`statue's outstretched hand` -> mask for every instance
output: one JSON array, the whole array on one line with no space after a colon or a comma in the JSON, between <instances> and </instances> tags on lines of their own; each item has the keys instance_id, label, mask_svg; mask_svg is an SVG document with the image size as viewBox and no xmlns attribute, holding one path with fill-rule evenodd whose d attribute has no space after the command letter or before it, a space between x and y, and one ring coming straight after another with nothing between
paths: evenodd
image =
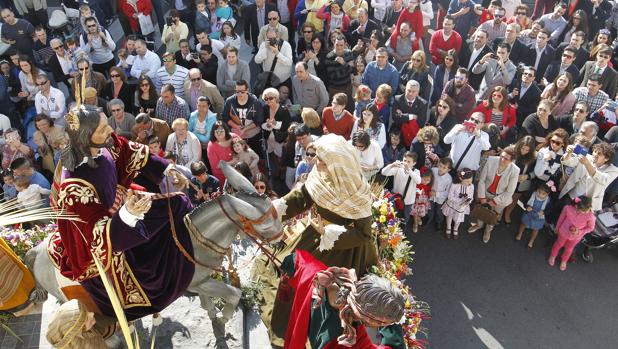
<instances>
[{"instance_id":1,"label":"statue's outstretched hand","mask_svg":"<svg viewBox=\"0 0 618 349\"><path fill-rule=\"evenodd\" d=\"M150 195L143 195L136 193L132 190L129 190L127 198L125 204L128 212L133 215L139 217L143 217L149 210L151 206L152 202Z\"/></svg>"}]
</instances>

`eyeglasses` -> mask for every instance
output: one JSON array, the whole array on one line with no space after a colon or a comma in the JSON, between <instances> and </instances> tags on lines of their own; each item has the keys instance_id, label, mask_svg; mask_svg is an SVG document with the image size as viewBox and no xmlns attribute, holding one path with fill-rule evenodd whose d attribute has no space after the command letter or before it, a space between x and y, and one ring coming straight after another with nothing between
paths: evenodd
<instances>
[{"instance_id":1,"label":"eyeglasses","mask_svg":"<svg viewBox=\"0 0 618 349\"><path fill-rule=\"evenodd\" d=\"M244 94L248 92L245 90L240 91L236 90L235 93L238 94Z\"/></svg>"},{"instance_id":2,"label":"eyeglasses","mask_svg":"<svg viewBox=\"0 0 618 349\"><path fill-rule=\"evenodd\" d=\"M175 60L174 58L165 58L164 57L163 62L171 62Z\"/></svg>"},{"instance_id":3,"label":"eyeglasses","mask_svg":"<svg viewBox=\"0 0 618 349\"><path fill-rule=\"evenodd\" d=\"M110 111L115 112L119 112L123 110L121 109L113 109Z\"/></svg>"},{"instance_id":4,"label":"eyeglasses","mask_svg":"<svg viewBox=\"0 0 618 349\"><path fill-rule=\"evenodd\" d=\"M194 82L198 82L202 80L201 78L192 78L191 81Z\"/></svg>"},{"instance_id":5,"label":"eyeglasses","mask_svg":"<svg viewBox=\"0 0 618 349\"><path fill-rule=\"evenodd\" d=\"M43 86L48 83L48 80L40 83L37 83L38 86Z\"/></svg>"},{"instance_id":6,"label":"eyeglasses","mask_svg":"<svg viewBox=\"0 0 618 349\"><path fill-rule=\"evenodd\" d=\"M534 76L534 74L530 72L525 72L521 75L524 76Z\"/></svg>"},{"instance_id":7,"label":"eyeglasses","mask_svg":"<svg viewBox=\"0 0 618 349\"><path fill-rule=\"evenodd\" d=\"M311 157L312 158L316 156L318 154L314 153L308 153L307 151L306 155L307 157Z\"/></svg>"},{"instance_id":8,"label":"eyeglasses","mask_svg":"<svg viewBox=\"0 0 618 349\"><path fill-rule=\"evenodd\" d=\"M121 76L118 74L110 74L111 79L112 78L117 78Z\"/></svg>"},{"instance_id":9,"label":"eyeglasses","mask_svg":"<svg viewBox=\"0 0 618 349\"><path fill-rule=\"evenodd\" d=\"M587 111L581 108L575 108L574 111L577 112L585 113Z\"/></svg>"},{"instance_id":10,"label":"eyeglasses","mask_svg":"<svg viewBox=\"0 0 618 349\"><path fill-rule=\"evenodd\" d=\"M310 34L314 32L310 30L306 31L303 31L303 33L308 34Z\"/></svg>"},{"instance_id":11,"label":"eyeglasses","mask_svg":"<svg viewBox=\"0 0 618 349\"><path fill-rule=\"evenodd\" d=\"M552 139L553 140L550 140L551 143L557 145L557 146L561 146L563 143L564 142L560 141Z\"/></svg>"},{"instance_id":12,"label":"eyeglasses","mask_svg":"<svg viewBox=\"0 0 618 349\"><path fill-rule=\"evenodd\" d=\"M269 21L275 21L279 19L275 17L274 17L272 18L268 18Z\"/></svg>"},{"instance_id":13,"label":"eyeglasses","mask_svg":"<svg viewBox=\"0 0 618 349\"><path fill-rule=\"evenodd\" d=\"M266 188L266 186L264 185L256 185L254 186L256 190L265 190Z\"/></svg>"},{"instance_id":14,"label":"eyeglasses","mask_svg":"<svg viewBox=\"0 0 618 349\"><path fill-rule=\"evenodd\" d=\"M479 124L481 124L481 121L477 120L479 119L471 118L470 121L473 122L478 125Z\"/></svg>"},{"instance_id":15,"label":"eyeglasses","mask_svg":"<svg viewBox=\"0 0 618 349\"><path fill-rule=\"evenodd\" d=\"M442 108L449 109L450 107L448 105L444 104L438 104L437 106L438 108Z\"/></svg>"},{"instance_id":16,"label":"eyeglasses","mask_svg":"<svg viewBox=\"0 0 618 349\"><path fill-rule=\"evenodd\" d=\"M98 26L95 24L90 24L92 25L87 25L88 28L92 28Z\"/></svg>"},{"instance_id":17,"label":"eyeglasses","mask_svg":"<svg viewBox=\"0 0 618 349\"><path fill-rule=\"evenodd\" d=\"M423 61L419 58L413 58L412 61L416 62L420 62Z\"/></svg>"},{"instance_id":18,"label":"eyeglasses","mask_svg":"<svg viewBox=\"0 0 618 349\"><path fill-rule=\"evenodd\" d=\"M271 96L267 97L264 97L264 101L268 101L276 99L275 97Z\"/></svg>"},{"instance_id":19,"label":"eyeglasses","mask_svg":"<svg viewBox=\"0 0 618 349\"><path fill-rule=\"evenodd\" d=\"M216 133L225 133L225 129L221 128L217 129L213 132Z\"/></svg>"},{"instance_id":20,"label":"eyeglasses","mask_svg":"<svg viewBox=\"0 0 618 349\"><path fill-rule=\"evenodd\" d=\"M144 83L140 84L140 87L147 87L151 86L147 83Z\"/></svg>"},{"instance_id":21,"label":"eyeglasses","mask_svg":"<svg viewBox=\"0 0 618 349\"><path fill-rule=\"evenodd\" d=\"M60 50L58 49L62 48L62 46L58 46L56 47L52 47L53 50Z\"/></svg>"}]
</instances>

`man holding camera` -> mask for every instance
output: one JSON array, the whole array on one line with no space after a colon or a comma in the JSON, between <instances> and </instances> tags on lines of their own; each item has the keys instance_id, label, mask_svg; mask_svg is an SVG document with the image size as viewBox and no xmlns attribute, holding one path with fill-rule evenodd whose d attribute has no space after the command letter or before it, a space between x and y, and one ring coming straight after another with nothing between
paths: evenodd
<instances>
[{"instance_id":1,"label":"man holding camera","mask_svg":"<svg viewBox=\"0 0 618 349\"><path fill-rule=\"evenodd\" d=\"M278 21L280 21L279 13L275 10L268 12L267 20L268 18L268 24L261 27L258 36L258 48L266 39L266 34L269 28L275 29L279 34L280 39L284 41L288 41L289 43L288 29Z\"/></svg>"},{"instance_id":2,"label":"man holding camera","mask_svg":"<svg viewBox=\"0 0 618 349\"><path fill-rule=\"evenodd\" d=\"M479 167L481 154L482 152L490 149L491 145L489 139L489 135L485 132L480 130L485 120L484 114L480 112L476 112L471 115L469 120L464 121L463 124L455 125L449 133L444 138L444 144L451 144L450 158L453 160L455 170L466 168L476 171Z\"/></svg>"},{"instance_id":3,"label":"man holding camera","mask_svg":"<svg viewBox=\"0 0 618 349\"><path fill-rule=\"evenodd\" d=\"M280 39L278 30L270 27L266 31L266 40L260 44L259 49L254 58L256 64L262 64L263 71L272 71L275 77L279 80L279 84L272 86L277 88L280 85L284 84L289 86L289 80L291 76L291 68L293 63L292 50L289 43ZM271 78L271 85L273 80Z\"/></svg>"},{"instance_id":4,"label":"man holding camera","mask_svg":"<svg viewBox=\"0 0 618 349\"><path fill-rule=\"evenodd\" d=\"M515 75L517 69L515 66L509 59L510 46L506 43L502 43L498 45L496 53L491 52L484 55L475 65L472 70L472 73L477 74L485 73L479 89L476 95L477 100L482 100L487 99L490 91L497 86L508 86L512 81Z\"/></svg>"}]
</instances>

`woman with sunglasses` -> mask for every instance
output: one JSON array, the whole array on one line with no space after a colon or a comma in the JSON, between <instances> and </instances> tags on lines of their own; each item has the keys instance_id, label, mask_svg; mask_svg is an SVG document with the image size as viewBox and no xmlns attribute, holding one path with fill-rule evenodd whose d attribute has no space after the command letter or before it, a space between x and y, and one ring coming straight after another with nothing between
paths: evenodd
<instances>
[{"instance_id":1,"label":"woman with sunglasses","mask_svg":"<svg viewBox=\"0 0 618 349\"><path fill-rule=\"evenodd\" d=\"M433 76L433 87L431 95L431 105L435 105L438 100L442 94L444 87L450 80L454 79L456 72L459 67L458 62L458 55L456 49L451 49L447 51L446 57L444 55L443 63L439 64L434 71Z\"/></svg>"},{"instance_id":2,"label":"woman with sunglasses","mask_svg":"<svg viewBox=\"0 0 618 349\"><path fill-rule=\"evenodd\" d=\"M253 176L251 181L258 194L264 195L268 196L272 201L279 198L277 194L273 191L269 184L268 178L262 173L258 173Z\"/></svg>"},{"instance_id":3,"label":"woman with sunglasses","mask_svg":"<svg viewBox=\"0 0 618 349\"><path fill-rule=\"evenodd\" d=\"M530 191L532 186L532 179L534 176L534 168L536 164L536 143L533 137L528 135L521 138L515 145L515 151L514 162L520 170L516 188L512 198L512 203L506 207L503 215L504 221L507 225L511 223L511 215L519 199Z\"/></svg>"},{"instance_id":4,"label":"woman with sunglasses","mask_svg":"<svg viewBox=\"0 0 618 349\"><path fill-rule=\"evenodd\" d=\"M135 102L135 110L134 114L147 113L153 116L155 115L156 106L159 97L154 84L150 78L146 75L142 75L138 80L137 87L134 98Z\"/></svg>"},{"instance_id":5,"label":"woman with sunglasses","mask_svg":"<svg viewBox=\"0 0 618 349\"><path fill-rule=\"evenodd\" d=\"M572 92L574 87L572 75L567 72L558 75L555 81L546 86L541 95L541 99L547 99L553 103L553 107L551 110L552 116L561 117L570 114L576 101L576 97Z\"/></svg>"},{"instance_id":6,"label":"woman with sunglasses","mask_svg":"<svg viewBox=\"0 0 618 349\"><path fill-rule=\"evenodd\" d=\"M551 113L553 103L546 99L542 99L537 106L537 112L529 115L522 124L522 127L519 133L519 136L526 135L530 135L534 137L536 142L540 144L546 141L546 135L559 128L560 126L558 121Z\"/></svg>"},{"instance_id":7,"label":"woman with sunglasses","mask_svg":"<svg viewBox=\"0 0 618 349\"><path fill-rule=\"evenodd\" d=\"M420 83L420 96L427 100L428 100L431 91L429 79L429 67L427 64L425 52L421 50L417 50L412 55L409 62L405 63L399 72L400 76L399 84L400 86L400 91L405 91L405 86L409 80L414 80Z\"/></svg>"},{"instance_id":8,"label":"woman with sunglasses","mask_svg":"<svg viewBox=\"0 0 618 349\"><path fill-rule=\"evenodd\" d=\"M592 41L590 42L589 47L590 55L588 61L595 61L597 55L602 47L601 44L607 45L611 47L612 41L611 32L606 29L602 29L596 33Z\"/></svg>"},{"instance_id":9,"label":"woman with sunglasses","mask_svg":"<svg viewBox=\"0 0 618 349\"><path fill-rule=\"evenodd\" d=\"M314 144L310 143L307 147L305 151L305 155L298 165L296 169L295 178L295 182L304 182L306 178L309 173L313 168L317 160L316 155L316 149Z\"/></svg>"},{"instance_id":10,"label":"woman with sunglasses","mask_svg":"<svg viewBox=\"0 0 618 349\"><path fill-rule=\"evenodd\" d=\"M531 28L532 20L528 16L529 11L529 7L525 4L520 4L515 9L514 16L509 16L507 11L507 16L508 18L506 22L508 24L515 23L519 25L521 31Z\"/></svg>"},{"instance_id":11,"label":"woman with sunglasses","mask_svg":"<svg viewBox=\"0 0 618 349\"><path fill-rule=\"evenodd\" d=\"M455 103L452 98L446 95L442 95L438 100L435 107L431 109L430 115L426 125L434 126L438 130L440 142L439 143L442 150L447 154L450 150L450 145L444 143L444 138L457 123L454 113Z\"/></svg>"},{"instance_id":12,"label":"woman with sunglasses","mask_svg":"<svg viewBox=\"0 0 618 349\"><path fill-rule=\"evenodd\" d=\"M266 88L261 96L265 103L263 114L265 119L261 126L264 139L266 142L266 150L269 156L270 163L268 165L271 170L271 174L279 173L280 163L282 157L283 147L288 135L287 131L290 124L291 117L287 108L280 105L280 94L278 90L274 88Z\"/></svg>"},{"instance_id":13,"label":"woman with sunglasses","mask_svg":"<svg viewBox=\"0 0 618 349\"><path fill-rule=\"evenodd\" d=\"M506 88L502 86L495 86L490 95L489 99L485 100L478 104L476 108L472 112L480 112L484 114L486 124L492 123L496 125L500 128L500 135L504 143L511 144L515 137L515 131L514 127L516 123L516 109L508 103L508 94Z\"/></svg>"},{"instance_id":14,"label":"woman with sunglasses","mask_svg":"<svg viewBox=\"0 0 618 349\"><path fill-rule=\"evenodd\" d=\"M109 71L109 75L111 81L106 84L102 92L101 97L107 100L118 99L122 100L125 106L129 106L129 110L134 104L135 94L135 90L134 85L130 85L126 83L126 76L122 68L118 67L112 67Z\"/></svg>"}]
</instances>

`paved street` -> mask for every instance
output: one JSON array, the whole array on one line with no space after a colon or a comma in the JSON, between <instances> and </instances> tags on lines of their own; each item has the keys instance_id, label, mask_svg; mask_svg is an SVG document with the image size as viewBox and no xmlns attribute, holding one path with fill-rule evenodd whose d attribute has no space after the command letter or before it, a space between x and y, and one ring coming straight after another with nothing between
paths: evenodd
<instances>
[{"instance_id":1,"label":"paved street","mask_svg":"<svg viewBox=\"0 0 618 349\"><path fill-rule=\"evenodd\" d=\"M443 232L438 232L432 227L423 228L412 240L416 253L412 268L411 285L418 298L430 303L433 318L425 323L429 330L430 349L525 348L563 348L616 348L618 341L618 318L615 313L618 308L618 278L615 273L618 266L618 250L602 250L594 252L595 262L589 265L580 259L574 264L570 264L565 272L560 272L557 266L551 269L546 262L551 245L546 247L546 235L540 235L533 250L526 248L527 236L518 243L513 239L517 224L497 226L488 245L482 244L480 231L470 235L464 229L469 225L465 222L460 229L460 238L455 241L445 239Z\"/></svg>"}]
</instances>

